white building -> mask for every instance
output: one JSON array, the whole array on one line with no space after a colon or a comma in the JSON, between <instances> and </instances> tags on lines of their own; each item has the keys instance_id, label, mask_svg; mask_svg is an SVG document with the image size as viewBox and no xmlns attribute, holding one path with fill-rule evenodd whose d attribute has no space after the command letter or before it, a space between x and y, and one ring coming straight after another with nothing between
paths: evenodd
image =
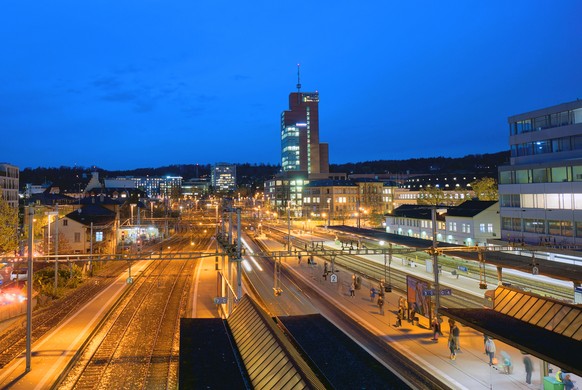
<instances>
[{"instance_id":1,"label":"white building","mask_svg":"<svg viewBox=\"0 0 582 390\"><path fill-rule=\"evenodd\" d=\"M458 206L442 207L437 208L437 221L436 232L438 241L464 246L485 245L488 239L498 238L500 233L499 212L499 202L491 201L474 201L465 202ZM398 208L390 215L386 216L386 232L422 239L432 240L433 236L432 213L430 206L403 205Z\"/></svg>"},{"instance_id":2,"label":"white building","mask_svg":"<svg viewBox=\"0 0 582 390\"><path fill-rule=\"evenodd\" d=\"M582 100L570 102L509 117L511 157L510 165L499 167L499 190L502 239L506 241L517 241L536 245L540 244L557 245L582 245Z\"/></svg>"}]
</instances>

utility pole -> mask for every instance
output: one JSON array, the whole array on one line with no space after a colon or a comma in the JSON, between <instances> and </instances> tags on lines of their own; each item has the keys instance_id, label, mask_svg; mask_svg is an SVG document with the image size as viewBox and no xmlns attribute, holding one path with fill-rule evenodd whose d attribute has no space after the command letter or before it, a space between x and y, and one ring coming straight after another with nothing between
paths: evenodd
<instances>
[{"instance_id":1,"label":"utility pole","mask_svg":"<svg viewBox=\"0 0 582 390\"><path fill-rule=\"evenodd\" d=\"M440 297L439 274L438 256L437 249L437 244L436 206L433 206L431 210L432 228L433 238L432 243L433 267L434 276L435 292L435 307L434 314L438 319L438 314L440 307Z\"/></svg>"},{"instance_id":2,"label":"utility pole","mask_svg":"<svg viewBox=\"0 0 582 390\"><path fill-rule=\"evenodd\" d=\"M28 206L28 217L29 221L28 232L28 265L27 288L27 312L26 335L26 367L25 372L30 372L31 368L31 343L32 321L32 295L33 273L33 226L34 210L33 206Z\"/></svg>"},{"instance_id":3,"label":"utility pole","mask_svg":"<svg viewBox=\"0 0 582 390\"><path fill-rule=\"evenodd\" d=\"M54 286L55 294L56 294L58 286L58 262L59 240L59 236L58 231L59 221L58 202L56 205L56 211L55 230L56 234L55 243L55 263Z\"/></svg>"},{"instance_id":4,"label":"utility pole","mask_svg":"<svg viewBox=\"0 0 582 390\"><path fill-rule=\"evenodd\" d=\"M290 213L291 204L289 200L287 208L287 223L288 227L287 244L287 250L290 254L291 250L291 245L290 240L291 232Z\"/></svg>"}]
</instances>

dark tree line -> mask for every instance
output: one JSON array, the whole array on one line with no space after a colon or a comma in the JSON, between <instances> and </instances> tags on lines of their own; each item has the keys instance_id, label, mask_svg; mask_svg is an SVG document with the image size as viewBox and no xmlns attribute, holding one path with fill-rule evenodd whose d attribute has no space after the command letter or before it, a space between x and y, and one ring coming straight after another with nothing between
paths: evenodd
<instances>
[{"instance_id":1,"label":"dark tree line","mask_svg":"<svg viewBox=\"0 0 582 390\"><path fill-rule=\"evenodd\" d=\"M459 158L450 158L442 157L399 160L384 160L330 165L330 172L354 174L411 173L480 173L487 176L497 177L497 166L509 163L509 151L504 151L492 154L469 155ZM131 170L120 170L110 171L95 167L69 167L47 168L43 167L23 169L20 173L21 190L28 183L37 184L50 183L60 187L62 191L71 192L77 191L80 185L82 189L91 177L91 172L96 171L100 172L100 177L135 176L181 176L186 180L197 178L209 178L212 165L188 164L151 168L139 168ZM263 183L281 170L280 165L242 163L237 165L237 185L251 190L263 188Z\"/></svg>"}]
</instances>

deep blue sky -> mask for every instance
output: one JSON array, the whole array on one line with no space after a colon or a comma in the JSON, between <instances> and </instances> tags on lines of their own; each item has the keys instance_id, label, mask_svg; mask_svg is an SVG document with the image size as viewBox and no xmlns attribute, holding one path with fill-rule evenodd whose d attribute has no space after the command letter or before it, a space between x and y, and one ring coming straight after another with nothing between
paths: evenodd
<instances>
[{"instance_id":1,"label":"deep blue sky","mask_svg":"<svg viewBox=\"0 0 582 390\"><path fill-rule=\"evenodd\" d=\"M0 60L0 161L24 167L97 166L110 170L223 161L280 164L280 114L288 106L288 94L296 88L296 64L301 62L303 91L320 91L320 140L330 144L330 163L490 153L508 149L507 116L582 98L582 1L359 1L231 1L155 0L49 1L3 0L0 12L1 55Z\"/></svg>"}]
</instances>

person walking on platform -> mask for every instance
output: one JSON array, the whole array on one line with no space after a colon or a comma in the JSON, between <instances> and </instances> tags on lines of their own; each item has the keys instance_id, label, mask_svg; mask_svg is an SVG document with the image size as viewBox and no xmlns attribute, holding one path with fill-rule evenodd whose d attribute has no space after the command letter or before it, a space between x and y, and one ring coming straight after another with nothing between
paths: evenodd
<instances>
[{"instance_id":1,"label":"person walking on platform","mask_svg":"<svg viewBox=\"0 0 582 390\"><path fill-rule=\"evenodd\" d=\"M489 365L493 365L493 360L495 356L496 348L495 344L492 338L491 337L487 337L487 341L485 343L485 348L486 352L489 357Z\"/></svg>"},{"instance_id":2,"label":"person walking on platform","mask_svg":"<svg viewBox=\"0 0 582 390\"><path fill-rule=\"evenodd\" d=\"M298 257L298 263L299 265L301 264L302 256L300 252L297 257Z\"/></svg>"},{"instance_id":3,"label":"person walking on platform","mask_svg":"<svg viewBox=\"0 0 582 390\"><path fill-rule=\"evenodd\" d=\"M398 309L396 323L395 327L401 327L402 325L403 311L402 307L399 307Z\"/></svg>"},{"instance_id":4,"label":"person walking on platform","mask_svg":"<svg viewBox=\"0 0 582 390\"><path fill-rule=\"evenodd\" d=\"M406 319L407 309L407 303L404 297L402 296L400 296L399 301L399 308L402 308L402 315L401 319Z\"/></svg>"},{"instance_id":5,"label":"person walking on platform","mask_svg":"<svg viewBox=\"0 0 582 390\"><path fill-rule=\"evenodd\" d=\"M355 297L355 284L356 283L352 282L349 289L350 293L350 295L351 297Z\"/></svg>"},{"instance_id":6,"label":"person walking on platform","mask_svg":"<svg viewBox=\"0 0 582 390\"><path fill-rule=\"evenodd\" d=\"M448 343L448 347L450 351L450 358L451 360L455 360L456 358L456 344L452 335L451 333L449 336Z\"/></svg>"},{"instance_id":7,"label":"person walking on platform","mask_svg":"<svg viewBox=\"0 0 582 390\"><path fill-rule=\"evenodd\" d=\"M371 287L370 290L370 301L373 302L375 298L376 294L376 289L373 287Z\"/></svg>"},{"instance_id":8,"label":"person walking on platform","mask_svg":"<svg viewBox=\"0 0 582 390\"><path fill-rule=\"evenodd\" d=\"M383 297L380 295L378 298L377 302L379 309L380 314L383 315L384 315L383 307L384 303Z\"/></svg>"},{"instance_id":9,"label":"person walking on platform","mask_svg":"<svg viewBox=\"0 0 582 390\"><path fill-rule=\"evenodd\" d=\"M460 330L457 324L453 322L453 326L452 327L451 332L455 345L455 349L456 351L460 351L460 343L459 338L460 334Z\"/></svg>"},{"instance_id":10,"label":"person walking on platform","mask_svg":"<svg viewBox=\"0 0 582 390\"><path fill-rule=\"evenodd\" d=\"M434 341L438 341L438 337L441 332L440 325L440 323L437 317L435 316L434 315L431 325L433 332L433 336L432 340Z\"/></svg>"},{"instance_id":11,"label":"person walking on platform","mask_svg":"<svg viewBox=\"0 0 582 390\"><path fill-rule=\"evenodd\" d=\"M533 364L531 359L529 355L525 354L523 358L523 362L525 367L526 375L526 382L527 384L531 384L531 380L533 369Z\"/></svg>"}]
</instances>

